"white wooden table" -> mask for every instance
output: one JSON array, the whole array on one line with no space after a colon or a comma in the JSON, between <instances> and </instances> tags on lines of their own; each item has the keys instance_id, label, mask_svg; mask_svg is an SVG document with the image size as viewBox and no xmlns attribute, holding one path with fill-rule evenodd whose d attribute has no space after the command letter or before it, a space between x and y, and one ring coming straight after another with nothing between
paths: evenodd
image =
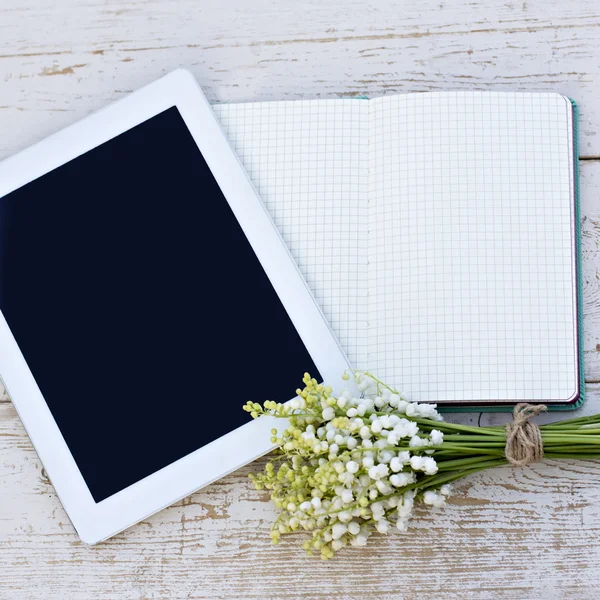
<instances>
[{"instance_id":1,"label":"white wooden table","mask_svg":"<svg viewBox=\"0 0 600 600\"><path fill-rule=\"evenodd\" d=\"M510 0L411 2L342 0L0 0L0 160L177 67L190 68L212 101L235 101L356 96L447 89L558 91L577 99L581 110L580 128L586 376L589 397L586 413L600 412L600 11L596 0ZM297 598L513 598L595 598L600 580L600 463L548 461L517 470L505 468L471 477L460 485L448 508L438 511L419 510L411 534L373 538L367 549L354 549L329 562L306 558L295 540L271 547L268 532L274 511L263 495L250 488L245 468L95 548L79 542L6 395L0 399L0 598ZM110 381L99 381L110 401ZM484 417L484 421L501 422L501 416Z\"/></svg>"}]
</instances>

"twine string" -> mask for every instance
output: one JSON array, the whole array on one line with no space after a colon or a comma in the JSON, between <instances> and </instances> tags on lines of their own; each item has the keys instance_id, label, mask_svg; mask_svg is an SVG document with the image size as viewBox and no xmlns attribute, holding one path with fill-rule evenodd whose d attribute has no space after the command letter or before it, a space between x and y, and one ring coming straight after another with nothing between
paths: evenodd
<instances>
[{"instance_id":1,"label":"twine string","mask_svg":"<svg viewBox=\"0 0 600 600\"><path fill-rule=\"evenodd\" d=\"M524 466L542 459L544 455L542 435L539 426L529 420L547 409L543 404L533 405L526 403L520 403L515 406L513 413L513 420L506 424L506 433L505 458L514 466Z\"/></svg>"}]
</instances>

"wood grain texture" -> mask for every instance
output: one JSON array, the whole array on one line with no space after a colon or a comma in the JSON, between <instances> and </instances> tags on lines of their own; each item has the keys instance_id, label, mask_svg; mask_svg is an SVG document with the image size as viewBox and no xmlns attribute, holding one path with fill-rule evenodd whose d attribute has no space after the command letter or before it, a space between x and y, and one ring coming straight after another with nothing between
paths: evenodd
<instances>
[{"instance_id":1,"label":"wood grain texture","mask_svg":"<svg viewBox=\"0 0 600 600\"><path fill-rule=\"evenodd\" d=\"M0 5L0 79L3 83L0 104L0 158L22 148L178 66L189 67L212 100L233 101L377 95L405 92L455 89L560 91L576 99L581 105L581 154L600 156L600 100L596 85L600 71L598 56L599 12L597 0L547 0L491 1L441 0L434 2L366 2L362 0L306 0L274 2L270 0L176 0L4 0Z\"/></svg>"},{"instance_id":2,"label":"wood grain texture","mask_svg":"<svg viewBox=\"0 0 600 600\"><path fill-rule=\"evenodd\" d=\"M540 598L588 598L589 584L598 581L600 518L600 463L590 461L546 462L519 469L502 468L474 476L459 484L450 504L442 510L418 509L410 533L373 537L367 549L350 549L334 563L304 557L297 538L272 547L267 534L275 512L263 493L254 491L247 480L247 467L94 548L79 542L10 403L1 403L0 408L0 479L3 491L0 503L0 591L3 598L208 598L418 598ZM600 409L600 385L591 386L591 403Z\"/></svg>"},{"instance_id":3,"label":"wood grain texture","mask_svg":"<svg viewBox=\"0 0 600 600\"><path fill-rule=\"evenodd\" d=\"M589 398L582 414L600 412L600 160L600 100L597 89L600 72L600 12L596 0L440 1L433 3L350 0L306 1L230 0L2 0L0 10L0 160L181 65L191 69L213 102L355 96L452 89L558 91L575 98L581 108L582 230L584 289L584 342ZM521 469L497 469L462 481L450 505L441 511L419 510L410 535L377 536L366 549L352 549L333 563L305 558L296 541L270 546L268 532L274 511L263 495L250 488L245 468L95 548L79 542L5 393L0 395L0 599L41 598L279 598L530 599L594 598L600 578L600 496L598 463L549 461ZM502 423L508 417L496 414L483 416L482 423ZM475 423L479 415L447 415L452 420Z\"/></svg>"},{"instance_id":4,"label":"wood grain texture","mask_svg":"<svg viewBox=\"0 0 600 600\"><path fill-rule=\"evenodd\" d=\"M580 194L581 236L584 330L583 338L585 373L587 382L600 382L600 201L600 161L580 161Z\"/></svg>"}]
</instances>

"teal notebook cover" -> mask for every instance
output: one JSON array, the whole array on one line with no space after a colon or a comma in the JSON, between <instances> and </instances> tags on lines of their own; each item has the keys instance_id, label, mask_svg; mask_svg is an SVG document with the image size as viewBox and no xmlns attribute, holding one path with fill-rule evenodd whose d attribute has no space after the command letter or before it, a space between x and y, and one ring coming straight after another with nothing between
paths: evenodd
<instances>
[{"instance_id":1,"label":"teal notebook cover","mask_svg":"<svg viewBox=\"0 0 600 600\"><path fill-rule=\"evenodd\" d=\"M576 269L577 289L577 328L579 363L579 379L580 383L579 396L574 402L561 404L555 403L546 405L549 411L568 411L575 410L581 407L585 400L585 377L583 343L583 302L581 236L580 190L578 138L579 110L575 101L569 98L572 105L573 117L573 139L575 210ZM513 412L514 403L513 405L466 405L462 406L452 405L443 405L439 407L440 412L464 413L479 412Z\"/></svg>"}]
</instances>

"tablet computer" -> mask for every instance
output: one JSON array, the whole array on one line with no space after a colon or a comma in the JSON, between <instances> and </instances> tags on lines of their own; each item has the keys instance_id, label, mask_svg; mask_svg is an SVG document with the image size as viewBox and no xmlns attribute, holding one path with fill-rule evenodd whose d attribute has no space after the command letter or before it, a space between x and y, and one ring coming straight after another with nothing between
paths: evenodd
<instances>
[{"instance_id":1,"label":"tablet computer","mask_svg":"<svg viewBox=\"0 0 600 600\"><path fill-rule=\"evenodd\" d=\"M97 543L271 450L271 417L251 421L241 406L248 400L290 401L305 371L336 387L348 363L336 339L193 77L180 69L0 164L0 376L74 526L84 543Z\"/></svg>"}]
</instances>

